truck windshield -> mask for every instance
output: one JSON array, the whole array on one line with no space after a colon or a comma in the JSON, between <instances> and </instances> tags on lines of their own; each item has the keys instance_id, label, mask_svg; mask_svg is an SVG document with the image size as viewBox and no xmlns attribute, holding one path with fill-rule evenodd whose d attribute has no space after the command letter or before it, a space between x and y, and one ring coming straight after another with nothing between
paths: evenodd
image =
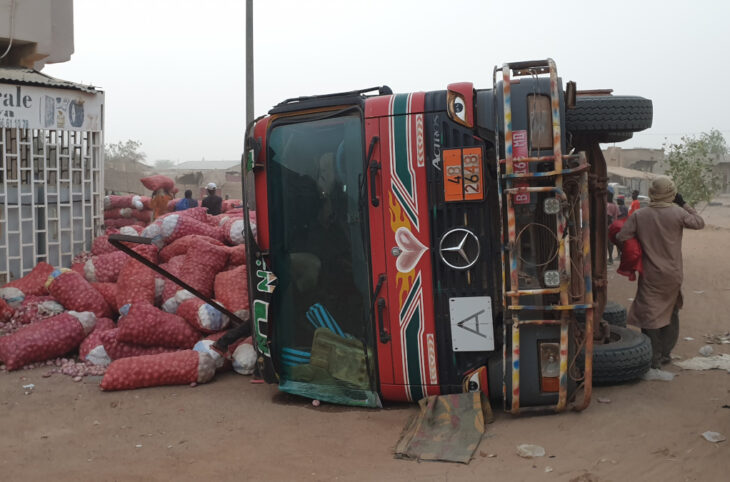
<instances>
[{"instance_id":1,"label":"truck windshield","mask_svg":"<svg viewBox=\"0 0 730 482\"><path fill-rule=\"evenodd\" d=\"M271 265L280 282L273 296L271 310L274 325L272 355L279 360L280 390L326 401L371 406L377 403L373 379L372 329L370 322L369 268L364 216L359 191L363 174L362 118L355 114L272 125L268 143L268 183Z\"/></svg>"}]
</instances>

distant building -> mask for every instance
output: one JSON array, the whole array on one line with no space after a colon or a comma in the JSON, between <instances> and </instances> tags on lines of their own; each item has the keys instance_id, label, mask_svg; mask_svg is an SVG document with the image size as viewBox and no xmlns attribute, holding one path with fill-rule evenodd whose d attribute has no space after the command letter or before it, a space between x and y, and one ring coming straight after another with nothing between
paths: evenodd
<instances>
[{"instance_id":1,"label":"distant building","mask_svg":"<svg viewBox=\"0 0 730 482\"><path fill-rule=\"evenodd\" d=\"M719 180L721 185L720 190L721 193L730 193L730 155L726 154L718 159L713 168L713 173Z\"/></svg>"},{"instance_id":2,"label":"distant building","mask_svg":"<svg viewBox=\"0 0 730 482\"><path fill-rule=\"evenodd\" d=\"M664 158L664 153L663 149L636 148L632 149L626 149L619 147L609 147L603 151L607 166L613 166L625 168L657 174L663 174L666 168L662 165Z\"/></svg>"},{"instance_id":3,"label":"distant building","mask_svg":"<svg viewBox=\"0 0 730 482\"><path fill-rule=\"evenodd\" d=\"M159 170L159 173L172 177L181 193L188 189L192 190L196 198L203 198L206 194L204 187L210 182L214 182L218 187L218 193L223 199L227 196L232 199L242 199L242 177L240 161L187 161L176 165L172 168Z\"/></svg>"}]
</instances>

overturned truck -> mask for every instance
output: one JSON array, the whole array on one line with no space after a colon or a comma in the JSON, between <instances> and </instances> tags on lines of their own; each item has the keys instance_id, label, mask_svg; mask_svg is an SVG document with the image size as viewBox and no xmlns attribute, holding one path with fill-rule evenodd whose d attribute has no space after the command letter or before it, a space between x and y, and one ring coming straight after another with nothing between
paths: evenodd
<instances>
[{"instance_id":1,"label":"overturned truck","mask_svg":"<svg viewBox=\"0 0 730 482\"><path fill-rule=\"evenodd\" d=\"M253 329L260 373L283 391L329 402L378 407L382 400L413 401L429 395L481 390L511 413L535 410L561 411L570 406L583 410L591 399L593 349L626 341L601 319L606 300L606 167L598 143L624 140L651 125L653 107L647 98L610 96L610 91L577 92L573 82L563 85L552 60L507 63L495 68L492 89L475 89L471 83L452 84L442 91L395 94L387 87L285 100L247 127L244 171L247 177L246 207L257 212L257 233L248 228L249 271Z\"/></svg>"}]
</instances>

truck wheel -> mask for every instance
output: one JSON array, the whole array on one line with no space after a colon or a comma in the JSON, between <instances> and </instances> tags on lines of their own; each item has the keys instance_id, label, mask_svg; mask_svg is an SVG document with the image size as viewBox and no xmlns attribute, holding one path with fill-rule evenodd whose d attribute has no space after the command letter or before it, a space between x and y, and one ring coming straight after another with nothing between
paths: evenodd
<instances>
[{"instance_id":1,"label":"truck wheel","mask_svg":"<svg viewBox=\"0 0 730 482\"><path fill-rule=\"evenodd\" d=\"M626 327L627 313L626 308L615 302L611 301L607 301L604 311L603 315L603 319L611 325L622 327Z\"/></svg>"},{"instance_id":2,"label":"truck wheel","mask_svg":"<svg viewBox=\"0 0 730 482\"><path fill-rule=\"evenodd\" d=\"M600 135L600 137L598 140L599 143L616 143L625 141L633 137L633 132L622 132L618 131L616 132L606 132Z\"/></svg>"},{"instance_id":3,"label":"truck wheel","mask_svg":"<svg viewBox=\"0 0 730 482\"><path fill-rule=\"evenodd\" d=\"M622 327L626 327L627 312L625 308L616 302L611 301L607 301L603 315L603 320L607 322L610 325ZM575 311L576 320L581 323L585 322L585 310Z\"/></svg>"},{"instance_id":4,"label":"truck wheel","mask_svg":"<svg viewBox=\"0 0 730 482\"><path fill-rule=\"evenodd\" d=\"M594 345L593 364L593 383L597 385L608 385L620 383L637 379L650 369L652 357L652 348L649 338L642 333L631 329L614 326L610 326L610 340L608 344Z\"/></svg>"},{"instance_id":5,"label":"truck wheel","mask_svg":"<svg viewBox=\"0 0 730 482\"><path fill-rule=\"evenodd\" d=\"M653 110L652 101L643 97L633 96L609 96L590 96L578 97L574 108L566 110L566 129L571 132L592 133L624 133L641 131L652 126Z\"/></svg>"}]
</instances>

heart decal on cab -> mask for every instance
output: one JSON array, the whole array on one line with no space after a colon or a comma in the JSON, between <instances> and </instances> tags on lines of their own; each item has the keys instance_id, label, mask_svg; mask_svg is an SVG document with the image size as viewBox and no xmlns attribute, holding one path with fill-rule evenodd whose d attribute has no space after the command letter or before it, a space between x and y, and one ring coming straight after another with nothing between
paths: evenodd
<instances>
[{"instance_id":1,"label":"heart decal on cab","mask_svg":"<svg viewBox=\"0 0 730 482\"><path fill-rule=\"evenodd\" d=\"M395 231L395 240L398 246L401 251L396 260L396 267L399 272L406 273L410 272L415 268L423 254L429 249L419 241L408 228L400 227Z\"/></svg>"}]
</instances>

